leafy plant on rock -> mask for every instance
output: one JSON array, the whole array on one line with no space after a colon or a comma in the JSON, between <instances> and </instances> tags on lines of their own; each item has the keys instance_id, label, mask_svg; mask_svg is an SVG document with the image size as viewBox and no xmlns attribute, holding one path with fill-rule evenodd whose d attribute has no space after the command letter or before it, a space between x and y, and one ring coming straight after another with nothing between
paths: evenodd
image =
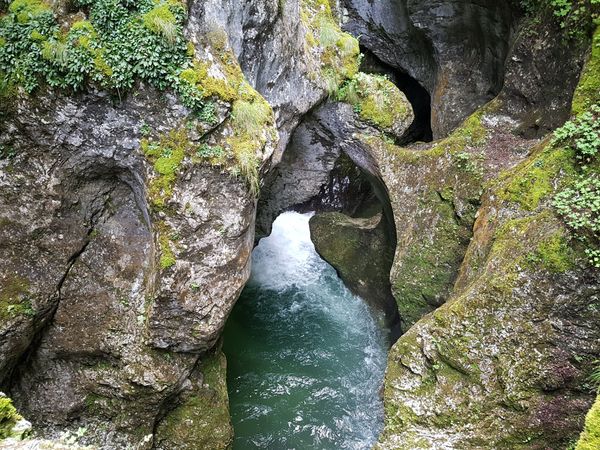
<instances>
[{"instance_id":1,"label":"leafy plant on rock","mask_svg":"<svg viewBox=\"0 0 600 450\"><path fill-rule=\"evenodd\" d=\"M578 169L579 173L573 182L556 194L553 204L557 211L572 230L577 238L584 243L586 256L593 267L600 268L600 175L598 171L598 154L600 150L600 106L594 104L591 108L555 131L553 145L562 145L572 150L579 164Z\"/></svg>"},{"instance_id":2,"label":"leafy plant on rock","mask_svg":"<svg viewBox=\"0 0 600 450\"><path fill-rule=\"evenodd\" d=\"M18 85L30 93L43 83L53 87L82 90L87 82L96 83L99 87L115 92L119 97L126 91L132 88L136 80L144 81L160 90L170 88L178 93L183 103L198 114L200 118L209 122L214 121L214 109L198 87L186 81L180 74L192 66L188 43L183 34L183 25L186 15L185 5L175 0L79 0L75 5L88 13L89 20L76 21L68 30L61 29L50 6L40 0L15 0L9 6L8 13L0 19L0 86L8 87Z\"/></svg>"}]
</instances>

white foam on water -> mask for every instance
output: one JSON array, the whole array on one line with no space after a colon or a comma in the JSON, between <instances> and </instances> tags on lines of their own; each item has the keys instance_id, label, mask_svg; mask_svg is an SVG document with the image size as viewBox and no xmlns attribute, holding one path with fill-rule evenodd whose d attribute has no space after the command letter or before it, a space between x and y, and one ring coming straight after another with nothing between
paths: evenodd
<instances>
[{"instance_id":1,"label":"white foam on water","mask_svg":"<svg viewBox=\"0 0 600 450\"><path fill-rule=\"evenodd\" d=\"M309 220L313 213L285 212L274 221L271 235L261 240L253 253L250 286L255 291L248 327L257 321L269 335L260 354L264 361L275 364L268 370L263 368L238 375L236 383L245 383L247 392L254 392L255 408L244 404L251 417L236 418L235 397L231 396L234 420L242 421L255 418L258 410L266 415L273 414L273 421L285 414L291 414L281 429L261 430L258 422L251 436L243 436L236 440L235 449L264 448L369 449L375 443L383 425L383 407L379 392L382 385L386 361L387 346L384 332L364 301L351 293L344 285L332 267L319 257L310 238ZM278 369L285 370L317 370L312 374L277 373ZM295 411L276 410L280 403L289 400ZM261 402L277 404L267 408Z\"/></svg>"}]
</instances>

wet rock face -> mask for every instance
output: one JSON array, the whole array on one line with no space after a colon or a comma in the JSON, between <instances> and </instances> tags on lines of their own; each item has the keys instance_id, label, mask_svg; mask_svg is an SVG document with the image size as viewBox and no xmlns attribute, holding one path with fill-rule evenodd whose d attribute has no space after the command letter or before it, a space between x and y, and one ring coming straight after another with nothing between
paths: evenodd
<instances>
[{"instance_id":1,"label":"wet rock face","mask_svg":"<svg viewBox=\"0 0 600 450\"><path fill-rule=\"evenodd\" d=\"M345 9L344 28L356 36L361 36L361 44L386 64L406 72L422 84L431 93L432 109L432 126L434 138L443 137L479 106L493 98L502 88L505 62L511 45L515 20L513 10L508 1L459 1L455 0L374 2L365 0L343 0Z\"/></svg>"},{"instance_id":2,"label":"wet rock face","mask_svg":"<svg viewBox=\"0 0 600 450\"><path fill-rule=\"evenodd\" d=\"M310 221L311 238L319 255L336 269L340 277L353 293L360 296L371 304L376 311L383 314L385 324L390 330L391 340L398 338L400 320L397 307L391 292L389 276L393 258L393 246L387 233L385 220L381 213L368 217L352 217L339 212L327 212L314 215Z\"/></svg>"},{"instance_id":3,"label":"wet rock face","mask_svg":"<svg viewBox=\"0 0 600 450\"><path fill-rule=\"evenodd\" d=\"M160 133L183 126L188 112L172 98L142 87L119 105L103 94L91 93L68 98L55 91L37 95L34 101L19 101L16 110L2 126L3 143L12 147L15 155L1 161L0 209L2 304L2 379L21 412L38 426L51 429L76 423L89 427L90 436L112 447L151 441L154 428L182 390L188 389L188 381L203 353L213 347L229 313L249 274L249 258L252 247L255 203L244 181L221 173L219 169L184 162L167 213L154 211L148 203L146 180L150 165L138 148L143 124ZM159 262L163 229L177 230L177 250L173 264L167 268ZM216 409L205 413L205 423L216 419ZM218 407L227 414L227 400Z\"/></svg>"}]
</instances>

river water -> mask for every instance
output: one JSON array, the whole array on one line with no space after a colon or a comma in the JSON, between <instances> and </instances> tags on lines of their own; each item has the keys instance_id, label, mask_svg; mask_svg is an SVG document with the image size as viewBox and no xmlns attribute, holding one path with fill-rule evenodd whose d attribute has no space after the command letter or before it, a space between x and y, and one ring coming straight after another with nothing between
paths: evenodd
<instances>
[{"instance_id":1,"label":"river water","mask_svg":"<svg viewBox=\"0 0 600 450\"><path fill-rule=\"evenodd\" d=\"M256 449L368 449L375 443L383 425L383 406L380 394L385 368L388 345L386 333L365 303L346 288L332 267L320 258L311 242L308 222L311 215L288 212L277 217L270 236L261 240L252 255L252 275L227 324L224 335L224 348L228 361L228 385L232 418L235 431L234 450Z\"/></svg>"}]
</instances>

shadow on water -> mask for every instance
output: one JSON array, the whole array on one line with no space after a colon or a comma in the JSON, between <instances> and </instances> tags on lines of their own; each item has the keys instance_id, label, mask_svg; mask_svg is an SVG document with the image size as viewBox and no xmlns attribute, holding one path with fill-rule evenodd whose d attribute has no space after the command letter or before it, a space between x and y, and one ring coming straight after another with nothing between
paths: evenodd
<instances>
[{"instance_id":1,"label":"shadow on water","mask_svg":"<svg viewBox=\"0 0 600 450\"><path fill-rule=\"evenodd\" d=\"M310 213L287 212L276 218L271 236L262 240L253 253L253 265L251 278L229 319L224 334L224 349L228 359L228 383L231 411L236 437L233 449L240 450L259 448L282 449L367 449L372 447L383 427L383 404L380 394L389 346L387 332L362 300L351 293L338 277L334 269L318 256L310 239L309 225Z\"/></svg>"}]
</instances>

